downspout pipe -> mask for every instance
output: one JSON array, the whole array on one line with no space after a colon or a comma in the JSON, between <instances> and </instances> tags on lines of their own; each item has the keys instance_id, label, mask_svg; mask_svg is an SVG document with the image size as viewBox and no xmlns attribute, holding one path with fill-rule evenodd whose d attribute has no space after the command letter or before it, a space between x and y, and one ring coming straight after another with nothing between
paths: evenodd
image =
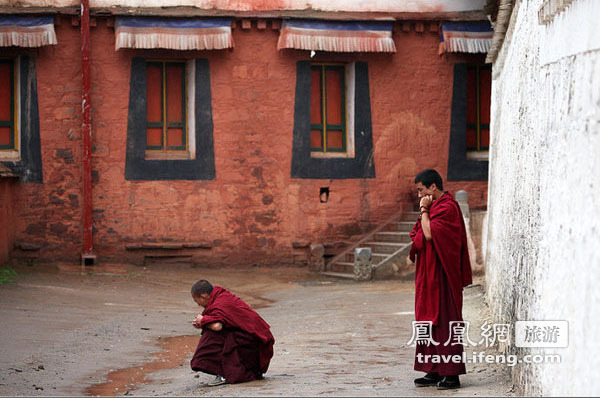
<instances>
[{"instance_id":1,"label":"downspout pipe","mask_svg":"<svg viewBox=\"0 0 600 398\"><path fill-rule=\"evenodd\" d=\"M82 266L95 265L96 261L96 257L93 252L92 200L92 174L91 141L92 130L91 123L91 108L90 93L91 89L90 46L90 11L89 0L81 0L81 56L82 78L82 127L83 149L83 241Z\"/></svg>"},{"instance_id":2,"label":"downspout pipe","mask_svg":"<svg viewBox=\"0 0 600 398\"><path fill-rule=\"evenodd\" d=\"M514 0L496 0L497 6L497 14L496 18L493 22L494 31L491 45L486 58L486 63L494 63L499 53L506 36L510 21L510 19L514 5Z\"/></svg>"}]
</instances>

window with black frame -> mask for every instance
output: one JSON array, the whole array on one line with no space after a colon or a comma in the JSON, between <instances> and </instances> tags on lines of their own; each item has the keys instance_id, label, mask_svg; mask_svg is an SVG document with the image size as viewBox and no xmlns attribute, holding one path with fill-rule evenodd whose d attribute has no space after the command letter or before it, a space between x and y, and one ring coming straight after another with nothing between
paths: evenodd
<instances>
[{"instance_id":1,"label":"window with black frame","mask_svg":"<svg viewBox=\"0 0 600 398\"><path fill-rule=\"evenodd\" d=\"M346 101L345 66L338 64L311 64L311 140L311 152L346 152Z\"/></svg>"}]
</instances>

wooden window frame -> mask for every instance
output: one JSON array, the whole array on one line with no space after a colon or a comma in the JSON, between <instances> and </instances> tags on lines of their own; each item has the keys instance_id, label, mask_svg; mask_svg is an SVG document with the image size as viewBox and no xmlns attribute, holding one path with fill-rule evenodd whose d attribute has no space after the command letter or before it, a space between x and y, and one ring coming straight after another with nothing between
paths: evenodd
<instances>
[{"instance_id":1,"label":"wooden window frame","mask_svg":"<svg viewBox=\"0 0 600 398\"><path fill-rule=\"evenodd\" d=\"M321 124L310 124L311 130L321 130L321 147L311 147L311 152L322 153L334 152L337 153L343 153L347 152L347 127L346 94L347 87L346 82L346 68L345 64L335 63L311 63L311 72L314 70L320 70L321 110ZM331 125L327 123L327 93L326 70L340 70L341 112L341 118L343 123L340 125ZM342 148L327 148L327 130L329 129L342 132ZM312 121L312 114L310 120Z\"/></svg>"},{"instance_id":2,"label":"wooden window frame","mask_svg":"<svg viewBox=\"0 0 600 398\"><path fill-rule=\"evenodd\" d=\"M161 122L148 122L146 119L146 135L148 128L162 128L162 145L153 147L146 144L146 151L151 154L166 153L180 154L189 151L188 145L189 141L188 136L187 109L187 99L188 95L187 90L187 64L185 60L157 60L153 59L148 61L146 65L146 69L151 66L161 66ZM173 122L169 123L167 120L167 105L166 76L167 64L179 64L183 67L182 82L182 122ZM167 147L167 132L169 128L179 128L183 129L182 138L183 145L176 147Z\"/></svg>"},{"instance_id":3,"label":"wooden window frame","mask_svg":"<svg viewBox=\"0 0 600 398\"><path fill-rule=\"evenodd\" d=\"M487 158L487 152L467 152L467 78L467 67L475 63L467 63L459 62L454 65L451 107L450 138L448 153L448 158L447 181L487 181L488 177L488 170L489 162Z\"/></svg>"},{"instance_id":4,"label":"wooden window frame","mask_svg":"<svg viewBox=\"0 0 600 398\"><path fill-rule=\"evenodd\" d=\"M168 156L158 151L159 157L150 158L145 150L147 142L146 128L147 116L147 81L147 59L143 57L131 57L131 71L129 85L129 99L127 125L127 148L125 160L125 179L129 181L190 180L212 180L216 179L214 152L211 91L209 63L208 59L198 58L186 59L186 68L188 88L187 118L188 140L189 152L182 152L180 157Z\"/></svg>"},{"instance_id":5,"label":"wooden window frame","mask_svg":"<svg viewBox=\"0 0 600 398\"><path fill-rule=\"evenodd\" d=\"M0 58L0 63L10 65L10 85L11 89L10 94L10 120L6 121L0 121L0 127L10 127L10 143L7 145L0 145L0 151L18 151L18 125L17 121L18 109L18 103L17 99L18 87L17 71L15 59L11 58Z\"/></svg>"},{"instance_id":6,"label":"wooden window frame","mask_svg":"<svg viewBox=\"0 0 600 398\"><path fill-rule=\"evenodd\" d=\"M371 116L371 107L369 81L369 68L366 62L357 61L346 63L347 103L347 113L346 118L348 125L347 141L348 153L332 153L311 152L310 134L311 92L311 60L298 60L297 64L294 106L294 120L292 146L291 179L326 179L330 180L375 178L375 160L373 156L373 138Z\"/></svg>"},{"instance_id":7,"label":"wooden window frame","mask_svg":"<svg viewBox=\"0 0 600 398\"><path fill-rule=\"evenodd\" d=\"M481 89L480 70L491 70L493 65L489 64L479 65L471 64L467 66L467 75L470 70L475 70L475 82L474 82L476 90L476 124L469 124L467 121L466 129L476 129L476 147L471 147L467 146L467 152L485 152L489 151L489 144L486 148L481 145L481 129L487 129L489 135L490 128L490 124L481 124Z\"/></svg>"}]
</instances>

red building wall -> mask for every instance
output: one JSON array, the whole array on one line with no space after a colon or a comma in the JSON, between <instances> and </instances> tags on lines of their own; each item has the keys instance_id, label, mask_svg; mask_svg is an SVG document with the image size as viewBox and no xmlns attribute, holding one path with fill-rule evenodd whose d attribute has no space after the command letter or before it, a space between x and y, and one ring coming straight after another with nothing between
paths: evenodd
<instances>
[{"instance_id":1,"label":"red building wall","mask_svg":"<svg viewBox=\"0 0 600 398\"><path fill-rule=\"evenodd\" d=\"M36 67L42 166L43 170L43 183L21 183L18 197L15 203L16 223L16 240L20 243L31 244L41 247L38 254L40 259L53 260L70 260L77 261L82 251L82 194L81 93L80 35L77 27L71 26L70 19L64 17L60 24L55 26L60 45L42 47L31 54L36 58Z\"/></svg>"},{"instance_id":2,"label":"red building wall","mask_svg":"<svg viewBox=\"0 0 600 398\"><path fill-rule=\"evenodd\" d=\"M0 266L7 262L15 240L15 231L14 227L15 223L15 215L13 211L14 199L17 188L16 180L13 178L4 178L0 177Z\"/></svg>"},{"instance_id":3,"label":"red building wall","mask_svg":"<svg viewBox=\"0 0 600 398\"><path fill-rule=\"evenodd\" d=\"M397 54L316 54L315 61L361 61L368 62L376 178L338 180L292 179L290 175L296 70L296 61L310 59L307 51L277 50L278 30L268 29L233 30L234 50L198 52L176 52L157 50L114 50L114 32L105 19L99 19L92 31L93 189L94 227L94 248L100 260L125 261L138 255L125 249L127 244L156 241L192 241L209 243L213 248L201 252L199 261L210 263L278 264L291 263L294 255L293 242L332 242L345 240L365 232L368 227L398 211L402 203L412 200L414 174L425 168L435 168L445 177L447 170L453 71L454 63L468 59L458 55L438 56L439 35L431 32L394 32ZM208 181L126 181L124 175L131 60L135 56L154 58L208 58L210 66L216 179ZM17 238L42 244L41 259L79 261L82 246L80 98L81 88L79 30L65 19L56 29L59 45L40 49L37 56L37 75L44 184L24 184L17 206ZM447 184L450 190L467 189L472 207L486 207L487 182L455 182ZM329 187L331 193L327 203L319 202L320 187Z\"/></svg>"}]
</instances>

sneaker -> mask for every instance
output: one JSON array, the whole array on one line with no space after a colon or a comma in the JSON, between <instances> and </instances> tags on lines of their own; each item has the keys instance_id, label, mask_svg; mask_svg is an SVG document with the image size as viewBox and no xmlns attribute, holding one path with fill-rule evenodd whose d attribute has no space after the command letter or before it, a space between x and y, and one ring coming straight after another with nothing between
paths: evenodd
<instances>
[{"instance_id":1,"label":"sneaker","mask_svg":"<svg viewBox=\"0 0 600 398\"><path fill-rule=\"evenodd\" d=\"M441 381L440 380L437 384L437 389L440 390L453 389L460 388L460 385L459 376L444 376Z\"/></svg>"},{"instance_id":2,"label":"sneaker","mask_svg":"<svg viewBox=\"0 0 600 398\"><path fill-rule=\"evenodd\" d=\"M442 380L442 378L439 374L434 372L429 372L431 373L427 373L424 377L415 379L414 382L417 388L418 387L424 387L433 386L437 385L438 382Z\"/></svg>"},{"instance_id":3,"label":"sneaker","mask_svg":"<svg viewBox=\"0 0 600 398\"><path fill-rule=\"evenodd\" d=\"M226 379L222 376L217 375L214 380L211 381L206 384L209 386L216 386L221 385L226 383Z\"/></svg>"}]
</instances>

